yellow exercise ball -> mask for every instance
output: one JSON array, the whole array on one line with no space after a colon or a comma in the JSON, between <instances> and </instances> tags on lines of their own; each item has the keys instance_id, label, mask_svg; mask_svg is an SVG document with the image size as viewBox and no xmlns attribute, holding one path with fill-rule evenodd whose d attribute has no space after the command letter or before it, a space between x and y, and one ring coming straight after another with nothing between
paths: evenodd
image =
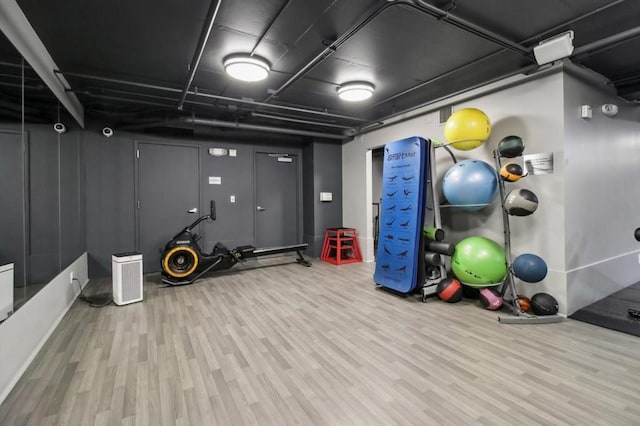
<instances>
[{"instance_id":1,"label":"yellow exercise ball","mask_svg":"<svg viewBox=\"0 0 640 426\"><path fill-rule=\"evenodd\" d=\"M470 150L478 147L490 136L491 126L488 116L481 110L474 108L464 108L453 113L448 119L445 125L444 134L447 141L455 148L459 150Z\"/></svg>"}]
</instances>

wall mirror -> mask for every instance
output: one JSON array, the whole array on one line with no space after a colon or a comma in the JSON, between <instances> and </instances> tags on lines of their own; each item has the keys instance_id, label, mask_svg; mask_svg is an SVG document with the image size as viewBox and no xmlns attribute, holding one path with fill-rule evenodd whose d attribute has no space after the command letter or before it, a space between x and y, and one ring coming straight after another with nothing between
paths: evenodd
<instances>
[{"instance_id":1,"label":"wall mirror","mask_svg":"<svg viewBox=\"0 0 640 426\"><path fill-rule=\"evenodd\" d=\"M0 266L13 264L13 308L14 312L30 300L65 268L84 252L84 214L81 161L82 155L82 136L74 122L59 105L56 98L4 35L0 33ZM58 132L53 128L56 122L65 124L65 132ZM0 300L0 307L7 301Z\"/></svg>"}]
</instances>

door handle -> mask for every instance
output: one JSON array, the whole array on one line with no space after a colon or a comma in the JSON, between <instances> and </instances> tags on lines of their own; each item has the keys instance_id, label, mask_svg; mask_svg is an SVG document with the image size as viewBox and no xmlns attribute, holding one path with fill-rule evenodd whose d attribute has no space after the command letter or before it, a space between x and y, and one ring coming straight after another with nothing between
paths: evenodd
<instances>
[{"instance_id":1,"label":"door handle","mask_svg":"<svg viewBox=\"0 0 640 426\"><path fill-rule=\"evenodd\" d=\"M191 214L196 213L198 212L198 208L191 208L193 209L189 209L188 212L189 213Z\"/></svg>"},{"instance_id":2,"label":"door handle","mask_svg":"<svg viewBox=\"0 0 640 426\"><path fill-rule=\"evenodd\" d=\"M261 207L262 206L257 206L257 211L265 211L265 208Z\"/></svg>"}]
</instances>

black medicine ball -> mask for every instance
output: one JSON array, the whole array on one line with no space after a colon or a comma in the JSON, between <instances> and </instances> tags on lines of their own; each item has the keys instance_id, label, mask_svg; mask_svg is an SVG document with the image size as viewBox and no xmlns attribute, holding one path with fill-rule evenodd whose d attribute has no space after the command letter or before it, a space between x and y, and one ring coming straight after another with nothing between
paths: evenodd
<instances>
[{"instance_id":1,"label":"black medicine ball","mask_svg":"<svg viewBox=\"0 0 640 426\"><path fill-rule=\"evenodd\" d=\"M502 157L513 158L519 156L523 153L524 149L524 142L519 136L511 135L504 138L499 142L498 147L499 152Z\"/></svg>"},{"instance_id":2,"label":"black medicine ball","mask_svg":"<svg viewBox=\"0 0 640 426\"><path fill-rule=\"evenodd\" d=\"M557 313L559 308L557 300L551 295L547 293L538 293L531 297L531 309L535 315L543 316L546 315L553 315Z\"/></svg>"}]
</instances>

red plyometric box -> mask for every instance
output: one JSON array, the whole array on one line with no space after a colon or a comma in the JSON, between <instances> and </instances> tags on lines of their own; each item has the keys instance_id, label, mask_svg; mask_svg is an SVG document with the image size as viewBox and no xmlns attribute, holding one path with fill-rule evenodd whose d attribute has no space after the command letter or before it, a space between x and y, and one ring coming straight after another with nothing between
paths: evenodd
<instances>
[{"instance_id":1,"label":"red plyometric box","mask_svg":"<svg viewBox=\"0 0 640 426\"><path fill-rule=\"evenodd\" d=\"M325 234L320 260L337 265L359 262L363 261L360 249L356 230L352 228L327 228Z\"/></svg>"}]
</instances>

